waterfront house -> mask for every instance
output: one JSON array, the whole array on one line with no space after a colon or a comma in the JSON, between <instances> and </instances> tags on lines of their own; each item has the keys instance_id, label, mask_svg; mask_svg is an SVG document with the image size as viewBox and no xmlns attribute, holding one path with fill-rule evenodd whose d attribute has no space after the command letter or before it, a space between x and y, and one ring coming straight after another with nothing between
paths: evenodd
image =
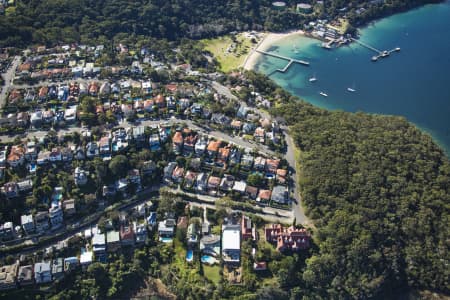
<instances>
[{"instance_id":1,"label":"waterfront house","mask_svg":"<svg viewBox=\"0 0 450 300\"><path fill-rule=\"evenodd\" d=\"M26 286L31 285L34 283L33 274L33 266L31 265L25 265L27 266L23 266L19 267L17 278L17 279L19 286L23 287Z\"/></svg>"},{"instance_id":2,"label":"waterfront house","mask_svg":"<svg viewBox=\"0 0 450 300\"><path fill-rule=\"evenodd\" d=\"M120 240L120 235L119 231L111 230L112 231L108 231L106 235L107 247L107 251L110 252L115 252L120 249L121 245Z\"/></svg>"},{"instance_id":3,"label":"waterfront house","mask_svg":"<svg viewBox=\"0 0 450 300\"><path fill-rule=\"evenodd\" d=\"M9 199L14 198L19 196L19 188L17 183L15 182L7 182L9 183L5 183L1 188L1 191L3 195L4 195Z\"/></svg>"},{"instance_id":4,"label":"waterfront house","mask_svg":"<svg viewBox=\"0 0 450 300\"><path fill-rule=\"evenodd\" d=\"M63 222L63 213L62 209L58 206L52 206L49 210L50 224L51 222L52 228L53 229L55 229L61 227Z\"/></svg>"},{"instance_id":5,"label":"waterfront house","mask_svg":"<svg viewBox=\"0 0 450 300\"><path fill-rule=\"evenodd\" d=\"M104 233L100 233L99 232L95 233L92 239L92 248L96 260L102 262L106 262L106 237Z\"/></svg>"},{"instance_id":6,"label":"waterfront house","mask_svg":"<svg viewBox=\"0 0 450 300\"><path fill-rule=\"evenodd\" d=\"M33 217L30 213L29 215L22 215L21 218L21 224L23 229L26 234L30 234L34 232L35 231L35 227L33 219Z\"/></svg>"},{"instance_id":7,"label":"waterfront house","mask_svg":"<svg viewBox=\"0 0 450 300\"><path fill-rule=\"evenodd\" d=\"M47 283L52 281L51 266L51 265L50 261L42 261L44 262L39 262L34 264L34 276L36 284Z\"/></svg>"},{"instance_id":8,"label":"waterfront house","mask_svg":"<svg viewBox=\"0 0 450 300\"><path fill-rule=\"evenodd\" d=\"M135 235L132 227L127 225L127 226L122 225L120 229L120 237L122 245L129 246L130 246L134 245L135 241Z\"/></svg>"},{"instance_id":9,"label":"waterfront house","mask_svg":"<svg viewBox=\"0 0 450 300\"><path fill-rule=\"evenodd\" d=\"M145 243L147 239L147 229L145 225L146 224L139 224L138 222L134 222L133 225L136 238L136 244Z\"/></svg>"},{"instance_id":10,"label":"waterfront house","mask_svg":"<svg viewBox=\"0 0 450 300\"><path fill-rule=\"evenodd\" d=\"M50 227L49 222L49 213L46 211L39 211L41 212L37 212L34 218L35 225L35 229L37 233L43 233L47 231Z\"/></svg>"},{"instance_id":11,"label":"waterfront house","mask_svg":"<svg viewBox=\"0 0 450 300\"><path fill-rule=\"evenodd\" d=\"M58 280L64 277L64 268L63 259L61 258L54 258L52 262L52 271L51 269L52 277L53 281Z\"/></svg>"},{"instance_id":12,"label":"waterfront house","mask_svg":"<svg viewBox=\"0 0 450 300\"><path fill-rule=\"evenodd\" d=\"M17 282L16 284L18 270L19 266L19 262L17 261L16 263L9 265L5 265L1 267L0 268L0 290L6 290L13 289L17 287Z\"/></svg>"}]
</instances>

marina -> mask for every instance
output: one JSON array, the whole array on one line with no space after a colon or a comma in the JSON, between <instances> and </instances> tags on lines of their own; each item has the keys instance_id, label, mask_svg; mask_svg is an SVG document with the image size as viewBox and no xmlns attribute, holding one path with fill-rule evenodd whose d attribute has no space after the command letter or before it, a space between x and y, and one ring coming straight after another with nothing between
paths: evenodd
<instances>
[{"instance_id":1,"label":"marina","mask_svg":"<svg viewBox=\"0 0 450 300\"><path fill-rule=\"evenodd\" d=\"M261 50L255 49L255 51L261 54L274 57L280 59L288 61L287 65L283 68L281 69L277 69L278 72L285 73L293 63L296 63L302 65L307 66L311 65L307 61L294 59L286 56L284 56L274 53Z\"/></svg>"}]
</instances>

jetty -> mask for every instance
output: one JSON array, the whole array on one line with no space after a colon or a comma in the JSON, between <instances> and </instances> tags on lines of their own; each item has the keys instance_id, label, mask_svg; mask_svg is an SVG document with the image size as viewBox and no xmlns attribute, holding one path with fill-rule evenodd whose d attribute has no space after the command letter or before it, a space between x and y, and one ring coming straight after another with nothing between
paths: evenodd
<instances>
[{"instance_id":1,"label":"jetty","mask_svg":"<svg viewBox=\"0 0 450 300\"><path fill-rule=\"evenodd\" d=\"M380 58L384 58L389 56L391 53L400 51L400 49L399 47L389 50L384 50L382 51L372 46L357 39L353 38L351 38L351 40L364 47L370 50L375 52L377 54L372 57L372 61L376 61Z\"/></svg>"},{"instance_id":2,"label":"jetty","mask_svg":"<svg viewBox=\"0 0 450 300\"><path fill-rule=\"evenodd\" d=\"M285 73L293 63L296 63L302 65L309 66L309 62L303 60L299 60L284 56L274 53L256 49L255 51L261 54L274 57L280 59L287 61L288 61L287 65L283 68L282 69L278 69L276 70L282 73Z\"/></svg>"}]
</instances>

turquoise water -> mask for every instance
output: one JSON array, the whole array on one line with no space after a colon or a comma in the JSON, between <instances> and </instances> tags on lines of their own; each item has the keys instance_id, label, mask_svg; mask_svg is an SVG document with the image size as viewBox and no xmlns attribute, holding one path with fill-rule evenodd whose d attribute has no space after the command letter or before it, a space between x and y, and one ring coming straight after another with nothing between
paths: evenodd
<instances>
[{"instance_id":1,"label":"turquoise water","mask_svg":"<svg viewBox=\"0 0 450 300\"><path fill-rule=\"evenodd\" d=\"M193 250L188 250L186 256L186 261L191 262L193 259Z\"/></svg>"},{"instance_id":2,"label":"turquoise water","mask_svg":"<svg viewBox=\"0 0 450 300\"><path fill-rule=\"evenodd\" d=\"M265 56L259 59L254 69L268 75L279 84L294 94L317 106L328 109L339 109L352 112L359 111L404 116L419 127L432 135L449 155L450 149L450 0L440 4L428 5L415 10L385 18L361 30L361 40L381 50L388 50L401 46L401 51L377 62L371 62L371 58L375 53L356 44L332 50L321 49L319 41L299 36L292 36L282 40L266 50L276 52L283 55L309 61L311 65L307 67L295 64L285 73L273 72L279 68L283 68L287 62L278 59ZM308 79L314 75L318 80L312 84ZM329 95L325 98L318 94L322 91ZM357 91L353 93L347 91L348 86Z\"/></svg>"}]
</instances>

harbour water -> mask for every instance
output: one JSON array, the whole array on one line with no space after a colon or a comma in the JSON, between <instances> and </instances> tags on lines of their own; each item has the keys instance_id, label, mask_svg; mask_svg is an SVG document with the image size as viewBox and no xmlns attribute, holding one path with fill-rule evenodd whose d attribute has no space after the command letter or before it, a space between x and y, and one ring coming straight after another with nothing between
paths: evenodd
<instances>
[{"instance_id":1,"label":"harbour water","mask_svg":"<svg viewBox=\"0 0 450 300\"><path fill-rule=\"evenodd\" d=\"M450 149L450 0L439 4L427 5L417 9L380 20L361 30L361 41L382 50L390 50L399 46L402 51L393 53L388 57L372 63L371 57L376 53L355 43L349 46L331 50L323 49L319 41L301 36L290 36L264 50L293 58L310 62L310 67L294 64L284 73L276 72L277 69L283 69L287 62L273 57L261 55L254 69L268 75L280 85L296 95L317 106L328 109L338 109L353 112L358 111L403 116L431 135L449 155ZM308 80L313 76L318 79L314 83ZM320 96L320 92L326 93L328 97Z\"/></svg>"}]
</instances>

